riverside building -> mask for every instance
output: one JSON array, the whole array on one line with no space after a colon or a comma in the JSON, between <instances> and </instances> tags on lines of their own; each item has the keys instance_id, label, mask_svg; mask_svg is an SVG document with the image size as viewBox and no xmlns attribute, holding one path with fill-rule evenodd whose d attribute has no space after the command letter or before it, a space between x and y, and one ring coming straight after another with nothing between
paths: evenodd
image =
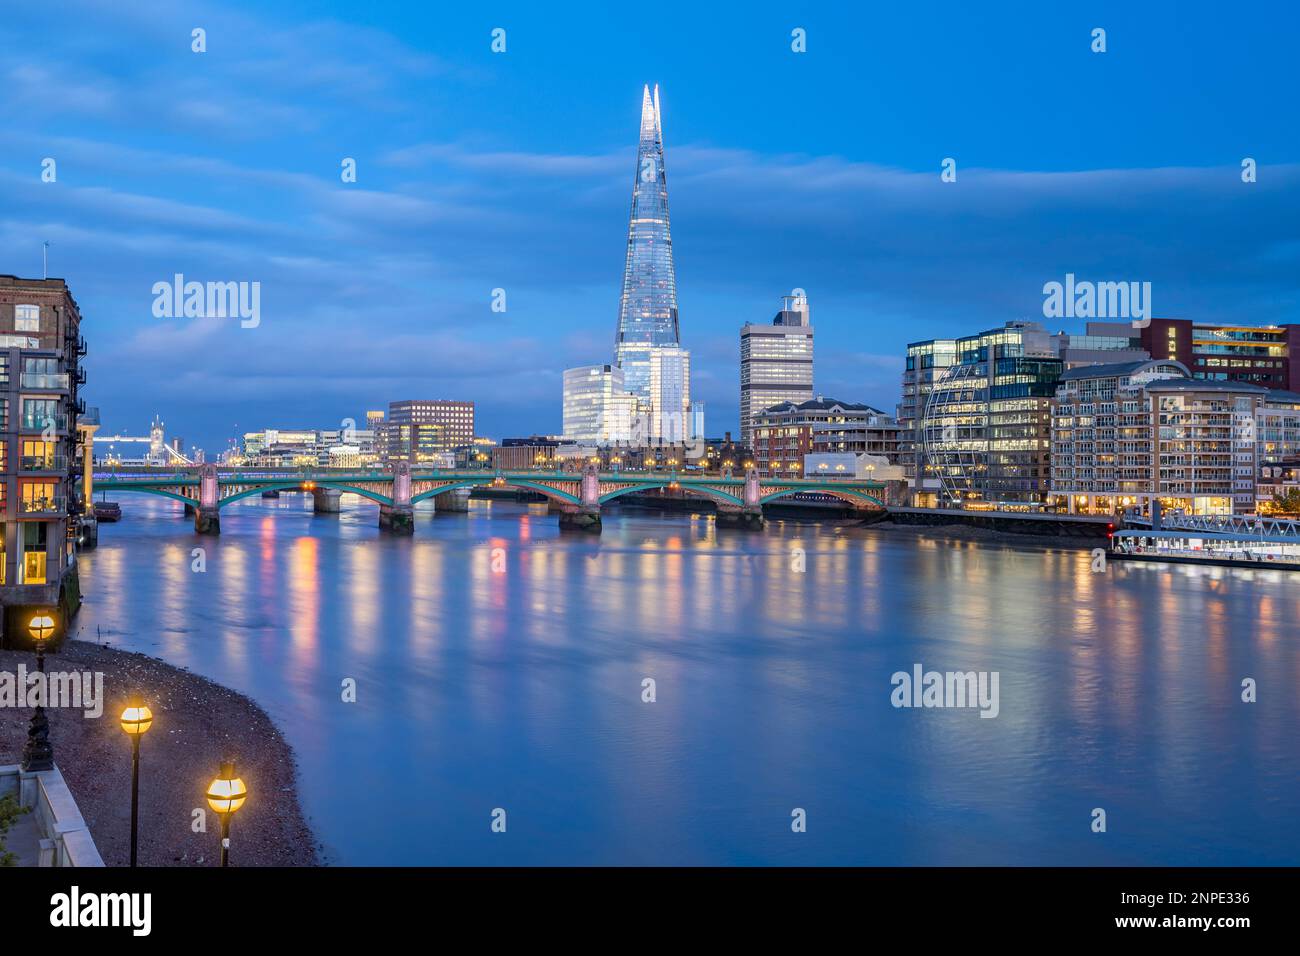
<instances>
[{"instance_id":1,"label":"riverside building","mask_svg":"<svg viewBox=\"0 0 1300 956\"><path fill-rule=\"evenodd\" d=\"M762 477L802 477L805 457L813 452L819 440L821 451L866 452L883 455L892 447L896 456L898 426L885 413L868 405L820 397L803 403L783 402L761 412L754 422L752 447L755 466Z\"/></svg>"},{"instance_id":2,"label":"riverside building","mask_svg":"<svg viewBox=\"0 0 1300 956\"><path fill-rule=\"evenodd\" d=\"M1300 365L1296 350L1300 348L1300 325L1258 326L1220 324L1180 319L1153 319L1147 327L1140 330L1141 343L1153 358L1165 358L1179 361L1188 368L1192 378L1224 382L1244 382L1270 388L1300 392Z\"/></svg>"},{"instance_id":3,"label":"riverside building","mask_svg":"<svg viewBox=\"0 0 1300 956\"><path fill-rule=\"evenodd\" d=\"M814 365L813 334L807 297L801 294L784 297L782 307L769 325L745 324L740 332L740 398L741 440L745 445L752 442L755 419L766 410L785 402L797 404L811 400L814 396L813 381Z\"/></svg>"},{"instance_id":4,"label":"riverside building","mask_svg":"<svg viewBox=\"0 0 1300 956\"><path fill-rule=\"evenodd\" d=\"M36 611L45 611L55 620L55 639L65 634L68 621L80 606L73 513L82 510L74 495L74 474L79 450L77 446L78 415L86 409L78 394L86 379L80 360L86 353L78 305L63 279L26 279L0 275L0 514L0 602L3 606L4 641L11 646L28 643L27 622Z\"/></svg>"},{"instance_id":5,"label":"riverside building","mask_svg":"<svg viewBox=\"0 0 1300 956\"><path fill-rule=\"evenodd\" d=\"M1147 359L1135 330L1123 323L1091 322L1083 335L1049 332L1038 322L1012 321L1003 326L956 339L934 339L908 344L897 420L901 427L899 460L913 489L913 502L922 507L1005 506L1020 510L1042 508L1050 496L1051 401L1062 373L1069 368L1106 361Z\"/></svg>"},{"instance_id":6,"label":"riverside building","mask_svg":"<svg viewBox=\"0 0 1300 956\"><path fill-rule=\"evenodd\" d=\"M1255 513L1270 495L1270 464L1300 452L1300 394L1284 390L1272 390L1250 383L1192 379L1185 364L1167 359L1074 369L1062 376L1052 407L1052 492L1055 503L1072 513L1115 514L1133 507L1150 514L1152 500L1159 500L1164 508L1196 515Z\"/></svg>"}]
</instances>

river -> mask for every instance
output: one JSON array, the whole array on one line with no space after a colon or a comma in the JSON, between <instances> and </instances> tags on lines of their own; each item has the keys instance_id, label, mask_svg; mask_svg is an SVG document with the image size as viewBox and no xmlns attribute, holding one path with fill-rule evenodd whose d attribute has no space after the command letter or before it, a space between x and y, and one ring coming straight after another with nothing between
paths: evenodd
<instances>
[{"instance_id":1,"label":"river","mask_svg":"<svg viewBox=\"0 0 1300 956\"><path fill-rule=\"evenodd\" d=\"M474 501L468 514L417 513L413 538L380 534L375 507L348 496L342 515L312 515L310 495L240 502L222 510L222 535L198 538L176 502L123 494L123 521L101 527L99 548L81 556L84 603L73 632L189 668L256 699L281 727L299 756L302 805L334 864L1300 864L1300 574L1114 562L1095 574L1088 551L953 540L828 523L775 522L763 533L715 528L708 516L608 510L602 536L561 534L543 505ZM895 708L892 674L924 670L997 673L997 717L985 719L978 708ZM1244 678L1257 681L1257 703L1242 702ZM505 810L505 833L492 832L496 809ZM1093 832L1096 808L1105 811L1106 832Z\"/></svg>"}]
</instances>

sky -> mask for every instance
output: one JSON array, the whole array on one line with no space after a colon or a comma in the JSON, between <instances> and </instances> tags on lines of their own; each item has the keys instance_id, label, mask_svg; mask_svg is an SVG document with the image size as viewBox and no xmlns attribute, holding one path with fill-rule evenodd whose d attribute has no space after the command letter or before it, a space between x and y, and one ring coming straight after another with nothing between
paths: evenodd
<instances>
[{"instance_id":1,"label":"sky","mask_svg":"<svg viewBox=\"0 0 1300 956\"><path fill-rule=\"evenodd\" d=\"M95 2L0 3L0 273L40 277L42 242L49 241L49 274L67 279L82 310L89 383L83 393L110 432L142 435L156 413L172 435L217 452L242 433L267 427L334 427L401 398L455 398L477 403L477 432L496 438L560 432L562 369L612 361L643 85L659 83L683 345L693 351L693 398L704 401L709 435L737 430L739 327L771 319L790 289L806 290L816 331L816 392L894 411L907 342L970 333L1022 318L1081 333L1083 321L1042 319L1043 285L1072 273L1084 280L1151 282L1155 316L1255 323L1300 322L1300 147L1296 103L1300 15L1294 4L1131 3L719 4L569 4L561 14L539 4ZM155 317L153 286L180 273L189 281L260 282L260 320ZM1256 161L1256 182L1242 182L1243 159ZM1105 53L1092 52L1094 28L1105 29ZM343 160L356 160L356 182L343 182ZM193 29L205 30L206 52L193 52ZM493 30L505 30L505 52L492 52ZM956 181L941 178L945 158L955 160ZM505 290L505 312L493 311L494 289Z\"/></svg>"}]
</instances>

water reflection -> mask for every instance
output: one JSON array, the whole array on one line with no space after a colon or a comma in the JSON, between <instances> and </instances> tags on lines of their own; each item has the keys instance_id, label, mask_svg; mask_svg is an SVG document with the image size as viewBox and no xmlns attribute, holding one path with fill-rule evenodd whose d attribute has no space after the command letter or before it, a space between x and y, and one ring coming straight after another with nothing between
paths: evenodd
<instances>
[{"instance_id":1,"label":"water reflection","mask_svg":"<svg viewBox=\"0 0 1300 956\"><path fill-rule=\"evenodd\" d=\"M421 508L411 540L379 535L375 508L348 496L341 516L313 516L308 500L286 495L276 502L251 499L223 511L221 537L200 539L172 503L128 498L122 523L102 528L100 550L85 555L80 635L161 656L256 697L284 729L300 756L304 802L321 837L343 863L1295 863L1300 857L1294 769L1300 738L1296 581L1278 572L1112 564L1095 575L1087 551L1042 551L887 534L853 527L776 522L762 535L716 528L706 516L607 513L603 536L562 535L543 507L473 502L469 514L437 516ZM988 721L972 710L899 710L889 706L890 674L919 662L928 669L999 671L1001 715ZM1130 836L1099 841L1087 830L1087 810L1103 804ZM497 805L509 810L510 840L492 840L487 815ZM809 832L791 840L788 814L796 805L809 810ZM1260 681L1259 703L1240 702L1243 677ZM343 703L340 682L357 681L357 704ZM192 548L204 548L207 571L194 571ZM655 680L656 702L642 702L644 679Z\"/></svg>"}]
</instances>

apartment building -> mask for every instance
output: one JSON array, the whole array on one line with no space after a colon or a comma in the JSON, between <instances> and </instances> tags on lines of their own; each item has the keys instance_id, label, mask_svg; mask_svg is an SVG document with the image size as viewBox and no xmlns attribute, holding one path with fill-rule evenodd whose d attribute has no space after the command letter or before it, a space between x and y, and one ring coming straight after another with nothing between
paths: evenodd
<instances>
[{"instance_id":1,"label":"apartment building","mask_svg":"<svg viewBox=\"0 0 1300 956\"><path fill-rule=\"evenodd\" d=\"M3 606L4 642L9 646L25 646L29 641L27 623L36 612L48 613L56 621L55 641L63 638L69 619L81 605L76 565L76 531L72 512L82 510L74 495L74 474L78 460L77 417L85 408L79 392L86 379L80 362L87 349L81 334L79 307L63 279L24 279L4 274L0 279L0 514L0 602Z\"/></svg>"}]
</instances>

